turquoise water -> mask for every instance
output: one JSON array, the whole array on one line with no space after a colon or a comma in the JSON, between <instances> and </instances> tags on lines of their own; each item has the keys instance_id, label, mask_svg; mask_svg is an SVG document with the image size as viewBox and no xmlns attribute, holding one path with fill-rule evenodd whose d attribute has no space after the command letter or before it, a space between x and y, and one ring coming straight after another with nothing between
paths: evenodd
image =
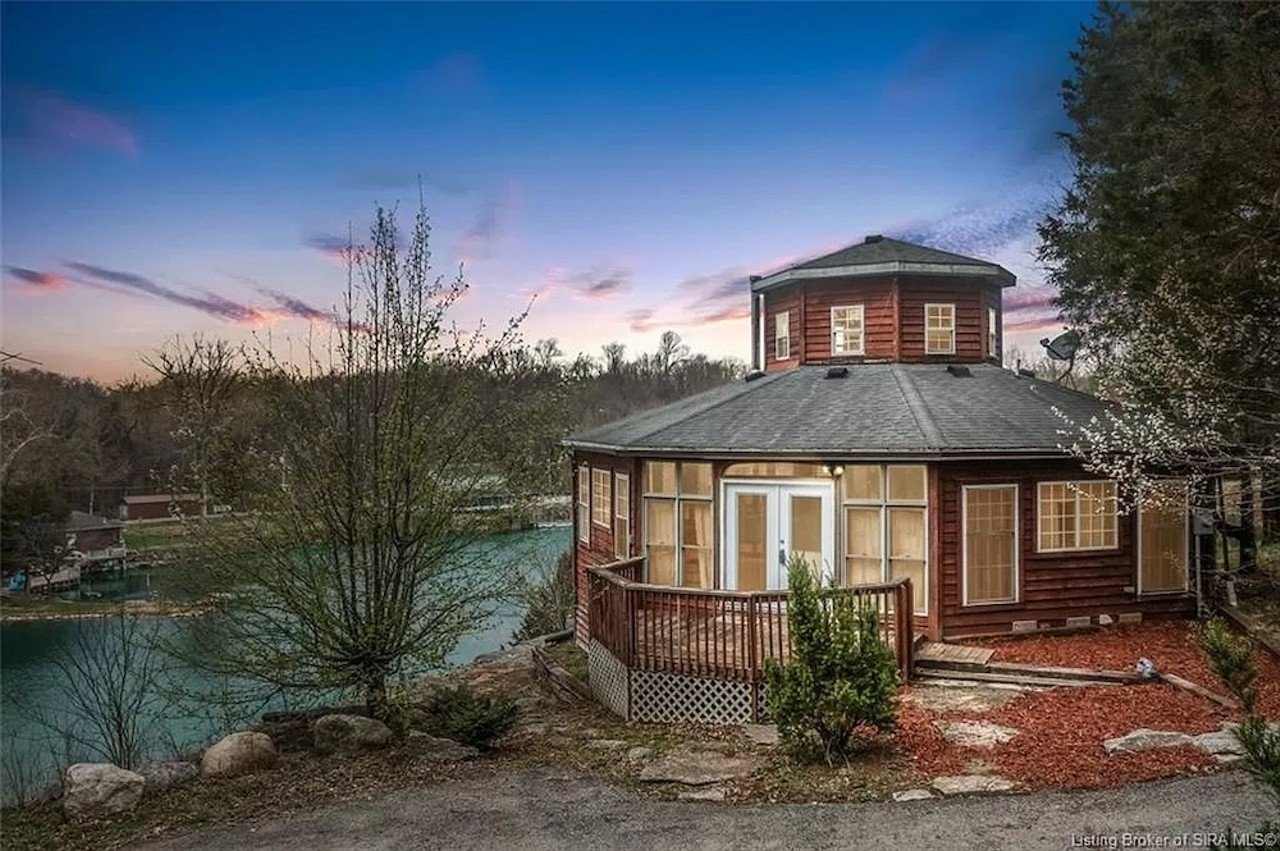
<instances>
[{"instance_id":1,"label":"turquoise water","mask_svg":"<svg viewBox=\"0 0 1280 851\"><path fill-rule=\"evenodd\" d=\"M0 688L5 696L0 716L5 771L0 781L6 803L23 784L30 793L50 783L66 763L85 760L100 761L89 746L68 742L52 730L65 715L62 705L65 699L64 675L54 663L60 654L77 652L77 646L121 639L107 619L86 618L0 624ZM281 708L287 705L280 697L267 704L240 711L240 717L196 704L179 710L169 706L155 720L155 728L148 733L154 757L199 746L229 728L248 722L264 709ZM495 548L495 558L505 563L517 558L531 576L551 569L560 553L571 544L571 530L565 526L493 535L482 544ZM100 594L102 599L147 599L153 596L181 598L173 576L162 568L149 571L133 571L121 577L104 578L85 586L86 596ZM480 654L494 651L509 643L524 614L518 603L502 602L482 630L464 637L450 656L449 665L464 664ZM164 673L167 687L196 693L214 684L201 670L171 663ZM144 634L154 633L164 640L181 643L190 619L147 618L139 631Z\"/></svg>"}]
</instances>

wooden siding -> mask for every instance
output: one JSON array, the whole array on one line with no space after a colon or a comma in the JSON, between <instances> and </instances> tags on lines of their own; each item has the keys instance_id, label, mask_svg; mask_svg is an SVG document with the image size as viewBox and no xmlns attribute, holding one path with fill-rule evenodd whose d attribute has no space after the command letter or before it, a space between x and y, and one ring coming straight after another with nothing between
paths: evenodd
<instances>
[{"instance_id":1,"label":"wooden siding","mask_svg":"<svg viewBox=\"0 0 1280 851\"><path fill-rule=\"evenodd\" d=\"M853 278L799 282L767 294L765 306L765 370L775 371L805 364L899 361L904 362L1000 362L1003 347L1001 287L977 280L916 277ZM864 306L864 354L860 356L831 354L831 307L859 304ZM956 344L954 355L926 355L924 345L925 304L955 304ZM775 359L775 317L783 310L790 311L791 356L783 360ZM988 352L987 307L997 308L997 347L995 352Z\"/></svg>"},{"instance_id":2,"label":"wooden siding","mask_svg":"<svg viewBox=\"0 0 1280 851\"><path fill-rule=\"evenodd\" d=\"M1036 486L1039 481L1094 478L1073 461L1057 462L977 462L938 464L938 499L934 515L939 517L934 576L940 575L940 637L1010 632L1014 621L1036 620L1060 627L1070 617L1140 612L1145 617L1186 616L1195 610L1191 595L1156 595L1141 597L1137 596L1136 516L1119 517L1117 549L1081 552L1036 553L1037 516ZM1019 602L964 607L961 580L963 537L961 526L962 486L969 484L1016 484L1018 488L1018 580Z\"/></svg>"},{"instance_id":3,"label":"wooden siding","mask_svg":"<svg viewBox=\"0 0 1280 851\"><path fill-rule=\"evenodd\" d=\"M630 476L630 500L629 524L631 532L630 555L638 554L640 545L640 462L635 458L596 453L575 452L572 461L572 503L575 588L577 595L577 604L575 608L575 634L580 642L585 642L587 634L587 608L586 599L587 567L604 565L615 561L613 516L616 504L616 498L614 473L624 473ZM591 513L588 509L589 541L582 541L579 536L577 504L577 471L584 462L591 469L606 469L610 471L610 523L607 529L591 522Z\"/></svg>"}]
</instances>

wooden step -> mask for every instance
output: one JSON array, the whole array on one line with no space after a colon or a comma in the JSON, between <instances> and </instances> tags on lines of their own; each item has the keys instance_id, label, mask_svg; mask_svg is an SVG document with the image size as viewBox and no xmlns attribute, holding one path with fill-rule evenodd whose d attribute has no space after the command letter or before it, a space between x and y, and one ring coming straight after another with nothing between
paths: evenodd
<instances>
[{"instance_id":1,"label":"wooden step","mask_svg":"<svg viewBox=\"0 0 1280 851\"><path fill-rule=\"evenodd\" d=\"M966 673L999 674L1057 679L1128 684L1140 683L1144 679L1134 672L1116 671L1097 669L1055 667L1003 662L991 662L981 663L962 661L927 659L916 659L915 668L920 671Z\"/></svg>"}]
</instances>

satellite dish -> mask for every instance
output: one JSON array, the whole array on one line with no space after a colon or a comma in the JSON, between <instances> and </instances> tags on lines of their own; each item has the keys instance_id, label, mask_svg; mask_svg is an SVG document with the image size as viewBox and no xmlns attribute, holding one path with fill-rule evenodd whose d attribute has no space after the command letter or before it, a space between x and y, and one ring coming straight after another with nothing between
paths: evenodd
<instances>
[{"instance_id":1,"label":"satellite dish","mask_svg":"<svg viewBox=\"0 0 1280 851\"><path fill-rule=\"evenodd\" d=\"M1047 338L1042 339L1040 343L1052 359L1064 361L1073 361L1081 343L1082 338L1079 332L1072 330L1063 333L1051 340Z\"/></svg>"}]
</instances>

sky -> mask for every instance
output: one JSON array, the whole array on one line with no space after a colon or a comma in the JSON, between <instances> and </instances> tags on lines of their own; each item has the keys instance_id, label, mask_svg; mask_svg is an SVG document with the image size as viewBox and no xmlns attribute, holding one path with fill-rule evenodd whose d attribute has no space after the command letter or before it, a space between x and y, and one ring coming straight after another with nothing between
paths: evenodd
<instances>
[{"instance_id":1,"label":"sky","mask_svg":"<svg viewBox=\"0 0 1280 851\"><path fill-rule=\"evenodd\" d=\"M553 336L570 356L618 340L632 353L652 350L663 330L676 330L694 351L749 359L747 278L881 233L999 262L1018 275L1018 288L1006 292L1005 341L1028 351L1059 328L1036 256L1035 222L1061 197L1071 166L1055 133L1066 128L1058 91L1090 4L323 4L4 4L0 7L0 201L3 349L40 361L43 368L109 382L147 372L138 359L174 335L201 333L237 340L302 339L325 325L347 281L334 249L367 233L374 204L398 205L408 226L421 183L433 222L432 257L445 276L462 267L472 290L456 308L460 325L498 324L532 304L523 332L529 340Z\"/></svg>"}]
</instances>

